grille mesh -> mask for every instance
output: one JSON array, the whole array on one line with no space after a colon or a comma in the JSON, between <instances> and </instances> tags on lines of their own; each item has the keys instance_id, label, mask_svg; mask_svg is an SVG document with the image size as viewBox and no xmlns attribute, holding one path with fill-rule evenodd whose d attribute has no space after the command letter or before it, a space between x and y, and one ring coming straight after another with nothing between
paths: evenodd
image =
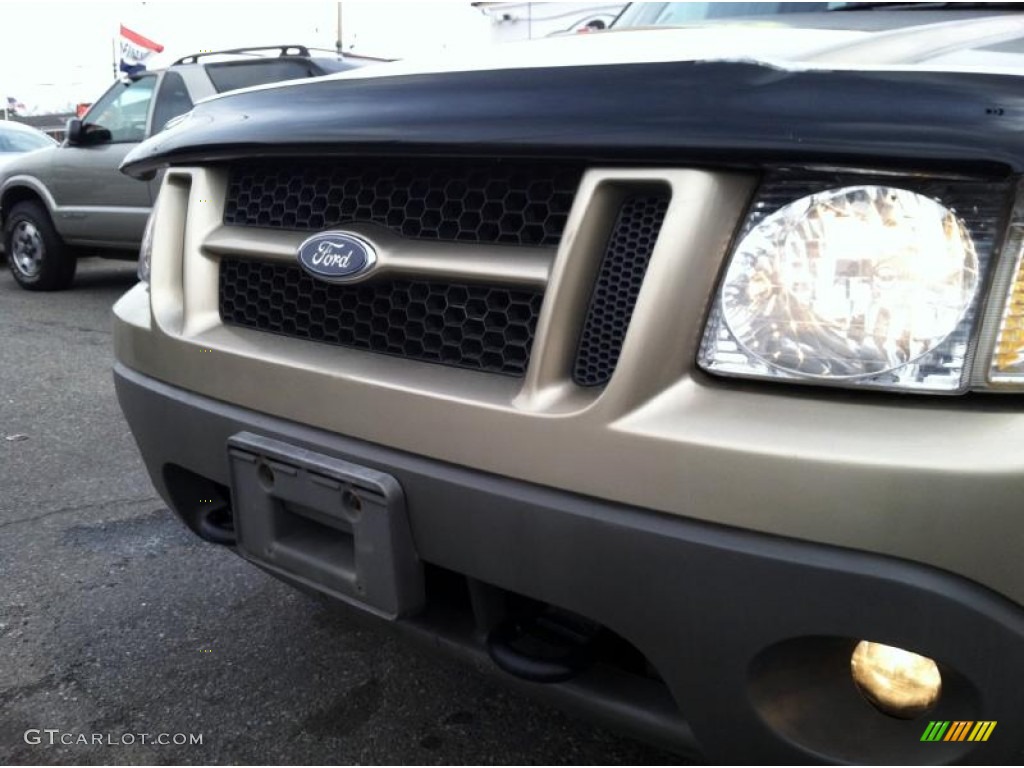
<instances>
[{"instance_id":1,"label":"grille mesh","mask_svg":"<svg viewBox=\"0 0 1024 768\"><path fill-rule=\"evenodd\" d=\"M279 334L440 364L520 377L526 369L543 296L540 292L511 288L405 280L381 280L350 285L330 284L313 279L297 266L224 258L220 266L219 311L224 322Z\"/></svg>"},{"instance_id":2,"label":"grille mesh","mask_svg":"<svg viewBox=\"0 0 1024 768\"><path fill-rule=\"evenodd\" d=\"M312 231L359 221L376 223L408 238L526 246L556 246L560 240L583 170L572 165L449 160L429 161L288 160L248 163L231 168L224 215L225 224Z\"/></svg>"},{"instance_id":3,"label":"grille mesh","mask_svg":"<svg viewBox=\"0 0 1024 768\"><path fill-rule=\"evenodd\" d=\"M581 386L599 386L607 383L615 369L629 322L646 273L648 263L667 211L669 195L665 193L656 195L640 195L629 197L624 201L612 230L599 270L582 330L573 372L574 381Z\"/></svg>"}]
</instances>

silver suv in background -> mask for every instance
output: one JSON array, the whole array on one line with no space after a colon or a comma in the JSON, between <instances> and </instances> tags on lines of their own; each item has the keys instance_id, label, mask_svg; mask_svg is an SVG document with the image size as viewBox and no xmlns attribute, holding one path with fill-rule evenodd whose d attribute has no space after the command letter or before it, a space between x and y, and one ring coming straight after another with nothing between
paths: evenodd
<instances>
[{"instance_id":1,"label":"silver suv in background","mask_svg":"<svg viewBox=\"0 0 1024 768\"><path fill-rule=\"evenodd\" d=\"M31 290L61 290L73 282L78 256L101 250L107 255L135 257L160 180L138 181L121 174L118 168L129 151L164 128L170 120L189 111L197 101L227 91L273 82L321 76L359 66L364 60L312 55L305 46L287 45L195 54L178 60L165 70L147 72L115 82L81 119L70 119L63 144L8 162L0 171L0 222L9 268L21 287Z\"/></svg>"}]
</instances>

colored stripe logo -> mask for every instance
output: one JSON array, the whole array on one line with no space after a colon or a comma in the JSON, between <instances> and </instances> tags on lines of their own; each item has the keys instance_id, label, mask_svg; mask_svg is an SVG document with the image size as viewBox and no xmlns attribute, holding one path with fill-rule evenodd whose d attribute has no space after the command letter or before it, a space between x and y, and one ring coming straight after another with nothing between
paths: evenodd
<instances>
[{"instance_id":1,"label":"colored stripe logo","mask_svg":"<svg viewBox=\"0 0 1024 768\"><path fill-rule=\"evenodd\" d=\"M978 742L988 741L998 721L930 721L921 737L920 741L934 741L961 742L965 741Z\"/></svg>"}]
</instances>

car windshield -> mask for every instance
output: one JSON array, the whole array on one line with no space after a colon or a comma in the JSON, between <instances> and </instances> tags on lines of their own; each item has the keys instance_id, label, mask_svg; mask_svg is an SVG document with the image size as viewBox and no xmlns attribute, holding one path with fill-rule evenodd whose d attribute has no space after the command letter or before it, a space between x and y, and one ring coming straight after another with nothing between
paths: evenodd
<instances>
[{"instance_id":1,"label":"car windshield","mask_svg":"<svg viewBox=\"0 0 1024 768\"><path fill-rule=\"evenodd\" d=\"M44 134L26 130L16 129L0 126L0 152L26 152L55 145L54 140Z\"/></svg>"},{"instance_id":2,"label":"car windshield","mask_svg":"<svg viewBox=\"0 0 1024 768\"><path fill-rule=\"evenodd\" d=\"M709 21L742 18L772 16L789 13L805 13L829 10L848 3L812 2L694 2L654 3L638 2L630 4L616 21L613 27L666 26L681 26Z\"/></svg>"},{"instance_id":3,"label":"car windshield","mask_svg":"<svg viewBox=\"0 0 1024 768\"><path fill-rule=\"evenodd\" d=\"M140 141L145 137L147 117L157 78L150 75L131 80L116 82L88 112L84 119L86 123L98 125L110 131L112 142L131 142Z\"/></svg>"},{"instance_id":4,"label":"car windshield","mask_svg":"<svg viewBox=\"0 0 1024 768\"><path fill-rule=\"evenodd\" d=\"M770 17L787 14L829 11L886 10L928 10L945 9L986 11L1024 10L1024 4L965 2L959 3L937 2L693 2L658 3L636 2L628 5L615 22L613 27L682 26L723 20Z\"/></svg>"},{"instance_id":5,"label":"car windshield","mask_svg":"<svg viewBox=\"0 0 1024 768\"><path fill-rule=\"evenodd\" d=\"M276 58L258 62L253 61L214 63L208 64L206 70L218 93L264 84L308 77L318 74L307 60L287 59Z\"/></svg>"}]
</instances>

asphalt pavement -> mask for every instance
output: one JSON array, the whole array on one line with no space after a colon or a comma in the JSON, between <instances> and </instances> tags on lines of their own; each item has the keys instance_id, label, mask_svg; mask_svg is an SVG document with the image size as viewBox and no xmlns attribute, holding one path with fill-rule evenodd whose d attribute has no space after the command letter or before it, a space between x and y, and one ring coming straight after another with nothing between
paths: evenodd
<instances>
[{"instance_id":1,"label":"asphalt pavement","mask_svg":"<svg viewBox=\"0 0 1024 768\"><path fill-rule=\"evenodd\" d=\"M348 609L296 592L220 548L200 541L176 521L152 488L116 402L112 381L111 305L134 281L135 264L94 259L82 262L72 291L36 295L20 290L0 262L0 722L0 764L251 763L663 764L680 759L567 716L456 660L428 653L409 639L375 623L356 619Z\"/></svg>"}]
</instances>

